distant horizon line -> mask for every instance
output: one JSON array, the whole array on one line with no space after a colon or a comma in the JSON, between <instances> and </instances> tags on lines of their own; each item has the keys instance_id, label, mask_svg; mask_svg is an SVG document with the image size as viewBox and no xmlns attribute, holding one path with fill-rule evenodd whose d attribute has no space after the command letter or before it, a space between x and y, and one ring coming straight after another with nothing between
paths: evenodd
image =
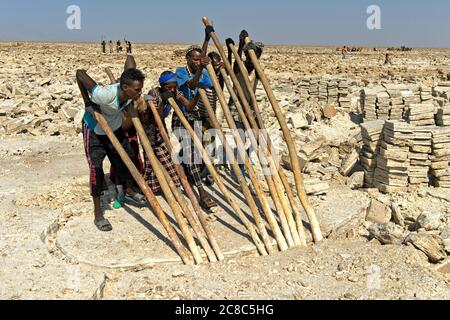
<instances>
[{"instance_id":1,"label":"distant horizon line","mask_svg":"<svg viewBox=\"0 0 450 320\"><path fill-rule=\"evenodd\" d=\"M348 44L337 45L329 44L313 44L291 43L265 43L266 46L288 46L311 47L343 47L344 45L348 47L373 48L401 48L403 45L370 45ZM0 39L0 43L16 42L33 43L67 43L90 44L101 44L101 42L92 40L19 40L15 39L9 40L4 40ZM166 45L190 45L196 42L157 42L150 42L138 41L136 42L132 42L132 44L152 44L159 45L157 44ZM409 46L405 45L405 47L409 47L415 49L450 49L450 47L433 47L413 46ZM112 40L114 43L118 40ZM121 41L124 39L117 39Z\"/></svg>"}]
</instances>

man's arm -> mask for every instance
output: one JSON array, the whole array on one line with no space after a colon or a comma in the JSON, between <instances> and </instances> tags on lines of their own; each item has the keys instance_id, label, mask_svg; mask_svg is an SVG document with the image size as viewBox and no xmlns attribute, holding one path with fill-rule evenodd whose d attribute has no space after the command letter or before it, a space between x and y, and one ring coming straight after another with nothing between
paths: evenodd
<instances>
[{"instance_id":1,"label":"man's arm","mask_svg":"<svg viewBox=\"0 0 450 320\"><path fill-rule=\"evenodd\" d=\"M199 95L198 94L192 99L191 100L187 99L181 91L177 91L176 96L175 96L173 92L166 92L161 95L162 100L164 105L170 97L177 100L185 107L187 111L192 111L194 107L198 104L199 99Z\"/></svg>"},{"instance_id":2,"label":"man's arm","mask_svg":"<svg viewBox=\"0 0 450 320\"><path fill-rule=\"evenodd\" d=\"M77 82L79 88L85 104L86 104L90 101L89 94L97 85L97 83L87 74L85 70L77 70L76 74L76 78Z\"/></svg>"},{"instance_id":3,"label":"man's arm","mask_svg":"<svg viewBox=\"0 0 450 320\"><path fill-rule=\"evenodd\" d=\"M197 71L194 77L186 82L188 86L191 90L195 90L198 87L199 81L203 71L205 62L203 61L204 57L202 57L202 62Z\"/></svg>"},{"instance_id":4,"label":"man's arm","mask_svg":"<svg viewBox=\"0 0 450 320\"><path fill-rule=\"evenodd\" d=\"M230 64L231 66L232 62L232 58L233 56L232 54L232 50L230 49L230 45L235 45L234 41L230 38L227 38L226 41L227 50L228 54L228 61Z\"/></svg>"},{"instance_id":5,"label":"man's arm","mask_svg":"<svg viewBox=\"0 0 450 320\"><path fill-rule=\"evenodd\" d=\"M241 59L242 59L242 56L245 44L245 37L246 39L249 35L247 31L246 30L242 30L239 36L239 41L238 54ZM235 73L239 73L240 70L238 65L236 61L234 64L234 71Z\"/></svg>"},{"instance_id":6,"label":"man's arm","mask_svg":"<svg viewBox=\"0 0 450 320\"><path fill-rule=\"evenodd\" d=\"M178 100L185 106L186 110L191 111L192 111L197 104L198 104L199 98L201 96L197 95L193 98L194 99L188 100L184 95L178 98Z\"/></svg>"},{"instance_id":7,"label":"man's arm","mask_svg":"<svg viewBox=\"0 0 450 320\"><path fill-rule=\"evenodd\" d=\"M211 33L215 31L213 27L209 25L205 27L205 37L202 48L202 52L201 65L196 72L196 73L193 79L192 79L187 82L188 86L191 90L193 90L198 87L198 84L202 74L203 70L210 62L209 58L207 56L208 45L211 37Z\"/></svg>"}]
</instances>

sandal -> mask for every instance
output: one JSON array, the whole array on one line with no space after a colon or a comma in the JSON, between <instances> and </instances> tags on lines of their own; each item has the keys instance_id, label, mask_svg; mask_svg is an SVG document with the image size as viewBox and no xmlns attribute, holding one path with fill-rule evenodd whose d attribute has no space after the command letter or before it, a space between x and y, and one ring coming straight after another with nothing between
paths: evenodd
<instances>
[{"instance_id":1,"label":"sandal","mask_svg":"<svg viewBox=\"0 0 450 320\"><path fill-rule=\"evenodd\" d=\"M200 204L203 209L208 210L209 210L218 206L216 202L212 199L207 196L201 199L200 200Z\"/></svg>"},{"instance_id":2,"label":"sandal","mask_svg":"<svg viewBox=\"0 0 450 320\"><path fill-rule=\"evenodd\" d=\"M125 195L124 199L127 203L138 207L142 207L147 205L147 200L144 195L143 195L139 193L135 193L134 195Z\"/></svg>"},{"instance_id":3,"label":"sandal","mask_svg":"<svg viewBox=\"0 0 450 320\"><path fill-rule=\"evenodd\" d=\"M112 226L110 222L105 218L104 218L100 220L94 220L94 223L95 225L100 231L104 232L108 232L112 231Z\"/></svg>"}]
</instances>

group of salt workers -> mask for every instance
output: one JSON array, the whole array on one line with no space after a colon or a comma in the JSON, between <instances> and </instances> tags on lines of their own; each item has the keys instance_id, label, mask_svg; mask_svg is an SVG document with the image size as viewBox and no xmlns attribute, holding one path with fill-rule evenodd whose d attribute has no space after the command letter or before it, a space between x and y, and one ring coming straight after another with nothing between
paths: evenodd
<instances>
[{"instance_id":1,"label":"group of salt workers","mask_svg":"<svg viewBox=\"0 0 450 320\"><path fill-rule=\"evenodd\" d=\"M213 51L204 57L202 48L192 45L186 52L186 66L176 68L176 71L164 71L159 78L159 85L143 95L145 75L139 70L132 55L127 55L124 71L115 84L104 86L98 84L83 70L77 70L76 79L84 101L86 111L82 122L85 153L89 167L90 191L94 205L94 224L101 231L107 232L112 230L112 225L105 217L101 205L101 197L106 187L103 162L107 156L111 164L110 180L115 184L117 194L116 198L119 203L125 203L140 207L147 205L147 200L135 183L130 172L95 117L94 112L101 113L116 137L145 180L154 194L161 194L161 188L149 160L144 152L144 159L140 156L139 141L130 116L126 111L126 107L134 105L156 156L170 175L174 183L180 188L180 182L171 153L163 138L150 107L155 106L162 120L168 117L172 108L169 102L170 97L174 100L192 127L197 123L201 123L203 131L211 127L206 108L199 96L199 88L204 89L211 105L215 111L218 98L207 70L207 65L212 63L222 89L225 84L220 71L224 66L221 56ZM196 147L186 137L177 136L181 145L181 153L188 153L188 157L184 156L181 165L190 182L198 191L199 203L208 212L218 204L205 192L205 185L212 185L213 181L202 161L194 161ZM251 43L246 45L244 40L248 35L244 29L240 34L238 52L241 57L245 53L244 63L249 75L254 71L254 67L248 55L248 48L254 49L258 59L261 55L264 45L260 43ZM172 118L171 127L173 133L183 132L184 127L179 117L174 113ZM245 128L233 102L230 98L229 107L238 128ZM209 25L205 30L205 42L209 41L213 28ZM243 83L243 76L235 62L234 70L240 82ZM244 90L251 108L250 92ZM229 48L228 59L231 64L232 56ZM235 44L232 39L227 39L227 43ZM246 170L241 165L244 175ZM189 141L186 145L183 141Z\"/></svg>"}]
</instances>

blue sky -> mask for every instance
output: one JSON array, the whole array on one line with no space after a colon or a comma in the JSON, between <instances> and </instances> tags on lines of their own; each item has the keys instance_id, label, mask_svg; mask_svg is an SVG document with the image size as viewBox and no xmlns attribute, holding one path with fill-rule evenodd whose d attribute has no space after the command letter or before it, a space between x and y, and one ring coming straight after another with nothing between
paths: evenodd
<instances>
[{"instance_id":1,"label":"blue sky","mask_svg":"<svg viewBox=\"0 0 450 320\"><path fill-rule=\"evenodd\" d=\"M207 16L213 21L220 39L231 36L235 39L243 28L248 30L252 38L270 44L337 45L347 44L351 45L376 46L450 47L450 0L432 0L428 1L408 0L343 0L337 1L325 0L309 1L287 0L265 1L236 0L220 1L183 0L159 1L129 0L125 1L99 0L94 1L80 0L22 0L12 1L0 0L0 40L100 41L102 34L108 39L118 40L124 37L135 42L176 42L191 43L200 42L203 36L202 16ZM66 12L66 8L73 4L81 7L81 30L70 30L66 28L66 21L69 16ZM374 4L381 8L381 30L367 30L366 21L369 16L366 12L367 7Z\"/></svg>"}]
</instances>

